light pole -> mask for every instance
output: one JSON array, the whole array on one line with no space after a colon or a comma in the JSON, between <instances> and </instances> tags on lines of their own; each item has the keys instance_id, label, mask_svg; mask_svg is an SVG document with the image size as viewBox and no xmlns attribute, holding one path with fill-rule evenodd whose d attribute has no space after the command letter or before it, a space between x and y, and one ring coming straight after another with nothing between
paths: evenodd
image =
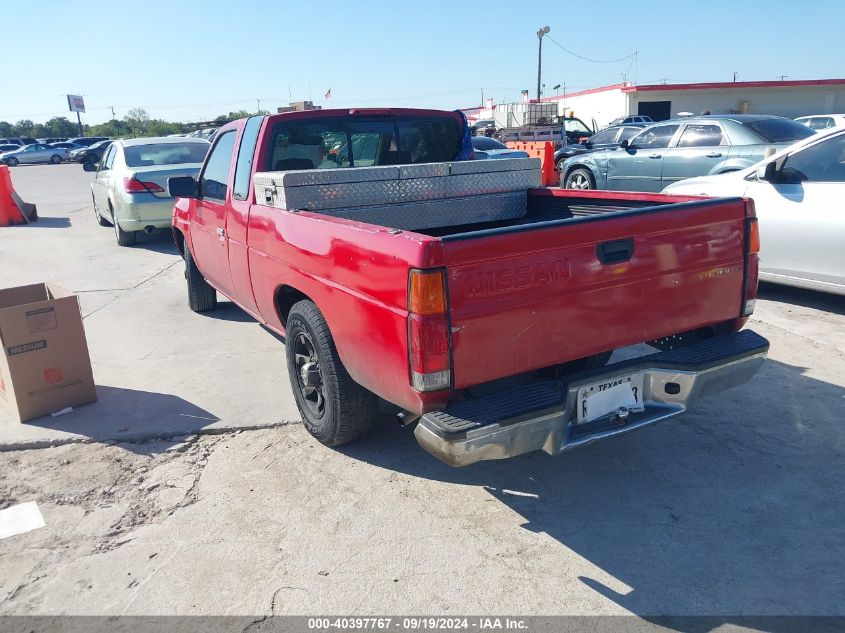
<instances>
[{"instance_id":1,"label":"light pole","mask_svg":"<svg viewBox=\"0 0 845 633\"><path fill-rule=\"evenodd\" d=\"M537 101L539 102L541 98L541 74L542 52L542 42L543 38L550 30L550 26L543 26L537 33L539 43L538 54L538 65L537 88Z\"/></svg>"}]
</instances>

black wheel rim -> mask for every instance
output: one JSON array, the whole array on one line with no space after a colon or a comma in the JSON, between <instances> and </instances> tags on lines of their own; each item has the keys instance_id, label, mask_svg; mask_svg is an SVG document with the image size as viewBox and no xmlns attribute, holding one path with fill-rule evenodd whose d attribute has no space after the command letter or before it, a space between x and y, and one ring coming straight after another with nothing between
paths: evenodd
<instances>
[{"instance_id":1,"label":"black wheel rim","mask_svg":"<svg viewBox=\"0 0 845 633\"><path fill-rule=\"evenodd\" d=\"M322 417L325 411L325 390L321 368L315 347L309 333L301 332L296 335L293 346L297 382L303 406L307 409L310 415L316 418Z\"/></svg>"}]
</instances>

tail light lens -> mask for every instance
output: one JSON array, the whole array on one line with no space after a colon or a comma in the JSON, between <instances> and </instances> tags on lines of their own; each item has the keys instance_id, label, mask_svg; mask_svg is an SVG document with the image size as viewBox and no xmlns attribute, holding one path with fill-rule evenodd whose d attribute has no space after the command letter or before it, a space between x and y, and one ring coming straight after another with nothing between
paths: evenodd
<instances>
[{"instance_id":1,"label":"tail light lens","mask_svg":"<svg viewBox=\"0 0 845 633\"><path fill-rule=\"evenodd\" d=\"M409 279L408 304L409 309L408 328L409 359L411 382L414 389L424 392L449 388L451 384L451 343L449 333L449 324L446 306L445 276L443 271L428 271L412 270Z\"/></svg>"},{"instance_id":2,"label":"tail light lens","mask_svg":"<svg viewBox=\"0 0 845 633\"><path fill-rule=\"evenodd\" d=\"M147 182L141 181L135 178L129 178L127 177L123 180L125 192L130 193L155 193L164 192L164 190L161 186L154 182Z\"/></svg>"},{"instance_id":3,"label":"tail light lens","mask_svg":"<svg viewBox=\"0 0 845 633\"><path fill-rule=\"evenodd\" d=\"M746 233L747 237L745 271L745 281L743 301L742 317L750 316L754 310L758 290L760 241L759 226L753 201L749 200L747 204L749 205Z\"/></svg>"}]
</instances>

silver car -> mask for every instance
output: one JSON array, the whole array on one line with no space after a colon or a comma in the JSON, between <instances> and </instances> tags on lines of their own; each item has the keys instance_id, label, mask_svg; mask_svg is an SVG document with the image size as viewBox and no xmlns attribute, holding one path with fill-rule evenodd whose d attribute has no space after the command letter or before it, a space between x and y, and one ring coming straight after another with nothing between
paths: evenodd
<instances>
[{"instance_id":1,"label":"silver car","mask_svg":"<svg viewBox=\"0 0 845 633\"><path fill-rule=\"evenodd\" d=\"M694 178L672 184L662 191L667 194L747 197L754 200L760 229L760 279L767 281L845 295L845 251L842 247L842 237L845 231L845 129L839 128L806 139L747 169L728 174Z\"/></svg>"},{"instance_id":2,"label":"silver car","mask_svg":"<svg viewBox=\"0 0 845 633\"><path fill-rule=\"evenodd\" d=\"M11 167L21 164L48 163L56 164L60 163L67 158L68 152L65 148L55 148L49 145L36 143L24 146L18 149L4 152L0 155L0 161Z\"/></svg>"},{"instance_id":3,"label":"silver car","mask_svg":"<svg viewBox=\"0 0 845 633\"><path fill-rule=\"evenodd\" d=\"M806 126L786 118L767 115L710 115L669 120L646 127L637 136L621 143L619 148L589 153L567 159L561 169L565 186L572 189L599 189L656 192L673 182L692 177L724 173L744 169L763 159L767 154L784 148L814 133Z\"/></svg>"},{"instance_id":4,"label":"silver car","mask_svg":"<svg viewBox=\"0 0 845 633\"><path fill-rule=\"evenodd\" d=\"M95 216L101 226L113 225L118 245L129 246L135 243L139 232L153 233L162 228L170 228L174 201L167 193L167 180L171 177L197 175L210 145L208 141L201 139L156 137L113 141L98 163L83 163L84 171L96 172L91 185Z\"/></svg>"}]
</instances>

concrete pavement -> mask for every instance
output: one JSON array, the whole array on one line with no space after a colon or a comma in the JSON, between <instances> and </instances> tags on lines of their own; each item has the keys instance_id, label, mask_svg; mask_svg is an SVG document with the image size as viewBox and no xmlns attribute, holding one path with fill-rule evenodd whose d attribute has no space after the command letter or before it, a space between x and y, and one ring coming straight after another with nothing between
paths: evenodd
<instances>
[{"instance_id":1,"label":"concrete pavement","mask_svg":"<svg viewBox=\"0 0 845 633\"><path fill-rule=\"evenodd\" d=\"M841 297L768 286L764 288L751 326L772 341L770 360L751 383L698 403L687 416L552 458L539 454L453 470L417 447L411 432L385 421L365 440L335 451L317 444L300 425L163 440L80 443L0 453L0 507L37 500L47 527L0 541L0 614L436 614L556 614L717 615L720 622L736 623L741 615L845 615L845 506L839 501L845 486L845 305ZM70 227L0 230L1 267L0 286L48 278L84 292L85 321L102 402L85 408L60 431L88 438L103 423L102 437L118 437L123 426L139 433L190 414L248 427L296 419L284 373L281 344L234 308L224 309L225 320L192 314L186 306L179 262L165 239L119 250L109 230L97 228L83 191L59 213L38 188L39 174L73 167L14 169L15 181L43 214L70 219ZM0 426L8 448L10 425ZM36 424L34 433L53 432Z\"/></svg>"},{"instance_id":2,"label":"concrete pavement","mask_svg":"<svg viewBox=\"0 0 845 633\"><path fill-rule=\"evenodd\" d=\"M220 308L207 316L193 314L187 306L183 264L168 234L140 237L137 247L118 247L112 228L100 227L94 219L89 183L92 177L77 164L56 165L22 166L12 169L13 185L25 201L36 203L41 217L37 223L0 230L0 252L6 265L0 266L0 288L49 281L79 293L99 401L58 418L43 418L21 426L0 410L0 450L76 441L141 439L191 433L272 426L300 420L287 380L283 344L233 304L223 301Z\"/></svg>"}]
</instances>

